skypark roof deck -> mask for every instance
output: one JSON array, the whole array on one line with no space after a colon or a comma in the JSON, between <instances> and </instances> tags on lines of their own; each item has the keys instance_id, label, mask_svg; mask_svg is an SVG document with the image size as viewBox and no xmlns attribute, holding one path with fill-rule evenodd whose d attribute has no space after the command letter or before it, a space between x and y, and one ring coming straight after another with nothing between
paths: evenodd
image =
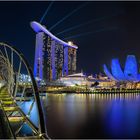
<instances>
[{"instance_id":1,"label":"skypark roof deck","mask_svg":"<svg viewBox=\"0 0 140 140\"><path fill-rule=\"evenodd\" d=\"M48 35L52 38L65 46L67 46L77 49L79 48L77 46L72 44L73 43L68 43L60 39L54 35L43 26L39 23L35 21L32 21L34 22L30 22L32 23L30 24L34 31L38 33L38 32L42 31Z\"/></svg>"}]
</instances>

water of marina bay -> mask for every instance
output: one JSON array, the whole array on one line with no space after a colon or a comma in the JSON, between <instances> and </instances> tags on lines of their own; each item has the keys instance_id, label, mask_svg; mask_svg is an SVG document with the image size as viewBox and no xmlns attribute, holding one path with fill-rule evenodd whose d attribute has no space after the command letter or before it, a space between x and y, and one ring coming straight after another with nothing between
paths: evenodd
<instances>
[{"instance_id":1,"label":"water of marina bay","mask_svg":"<svg viewBox=\"0 0 140 140\"><path fill-rule=\"evenodd\" d=\"M45 96L41 96L41 100L45 117L48 135L52 138L73 138L77 139L84 138L140 138L140 94L135 93L123 94L52 94L46 93ZM36 108L34 107L31 115L31 119L37 124ZM24 111L28 110L31 101L27 101L22 107ZM27 128L24 128L24 131L27 131Z\"/></svg>"}]
</instances>

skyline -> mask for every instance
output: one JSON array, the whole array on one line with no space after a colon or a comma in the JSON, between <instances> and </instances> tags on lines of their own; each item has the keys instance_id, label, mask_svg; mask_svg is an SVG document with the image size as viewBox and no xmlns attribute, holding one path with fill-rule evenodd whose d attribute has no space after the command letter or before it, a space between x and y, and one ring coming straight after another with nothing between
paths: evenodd
<instances>
[{"instance_id":1,"label":"skyline","mask_svg":"<svg viewBox=\"0 0 140 140\"><path fill-rule=\"evenodd\" d=\"M140 2L88 2L84 7L76 11L75 13L55 27L51 32L58 37L62 39L67 38L71 36L70 41L72 41L78 46L77 57L77 65L79 72L82 68L84 72L91 74L99 73L103 71L103 67L102 67L104 63L109 65L111 59L116 57L120 59L123 63L127 54L134 54L139 60L139 53L140 49L139 47L140 43L139 39L139 35L140 27L139 29L140 16L140 12L139 8L140 6ZM34 20L39 21L43 15L47 8L50 2L1 2L0 8L1 24L0 22L1 31L0 29L1 38L0 42L5 42L16 47L21 50L33 68L34 53L35 51L35 35L34 31L30 28L30 22ZM79 6L84 5L84 2L74 2L54 2L48 12L46 16L42 22L42 24L50 28ZM73 30L71 30L62 34L58 34L58 33L69 29L73 27ZM68 41L67 39L63 41Z\"/></svg>"}]
</instances>

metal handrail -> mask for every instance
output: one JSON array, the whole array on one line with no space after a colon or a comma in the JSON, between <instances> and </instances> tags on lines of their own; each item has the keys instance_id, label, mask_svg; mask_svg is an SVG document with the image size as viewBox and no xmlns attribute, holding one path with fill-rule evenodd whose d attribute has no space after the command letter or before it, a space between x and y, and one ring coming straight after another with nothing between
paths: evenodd
<instances>
[{"instance_id":1,"label":"metal handrail","mask_svg":"<svg viewBox=\"0 0 140 140\"><path fill-rule=\"evenodd\" d=\"M26 68L30 77L31 77L31 80L33 85L33 89L35 100L37 105L37 109L39 116L38 114L39 120L39 125L40 123L39 127L39 131L40 135L47 133L46 132L45 123L43 113L41 104L39 96L39 93L36 81L35 80L33 75L32 68L30 66L22 53L14 47L12 46L10 46L4 43L0 43L0 47L6 47L10 49L17 54L22 61Z\"/></svg>"}]
</instances>

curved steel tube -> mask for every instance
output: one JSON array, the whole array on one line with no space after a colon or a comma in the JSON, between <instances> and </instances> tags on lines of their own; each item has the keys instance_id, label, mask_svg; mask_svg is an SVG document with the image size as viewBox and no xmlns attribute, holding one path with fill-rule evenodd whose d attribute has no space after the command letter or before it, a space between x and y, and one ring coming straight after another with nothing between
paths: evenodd
<instances>
[{"instance_id":1,"label":"curved steel tube","mask_svg":"<svg viewBox=\"0 0 140 140\"><path fill-rule=\"evenodd\" d=\"M30 66L22 53L14 47L12 45L12 47L4 43L0 43L0 47L6 47L10 49L16 53L20 58L23 62L31 78L31 80L33 84L34 95L37 106L38 113L39 115L38 114L39 120L39 125L40 123L39 128L40 134L44 134L46 133L45 126L44 118L42 109L40 100L39 95L39 93L36 82L34 78L32 70Z\"/></svg>"}]
</instances>

